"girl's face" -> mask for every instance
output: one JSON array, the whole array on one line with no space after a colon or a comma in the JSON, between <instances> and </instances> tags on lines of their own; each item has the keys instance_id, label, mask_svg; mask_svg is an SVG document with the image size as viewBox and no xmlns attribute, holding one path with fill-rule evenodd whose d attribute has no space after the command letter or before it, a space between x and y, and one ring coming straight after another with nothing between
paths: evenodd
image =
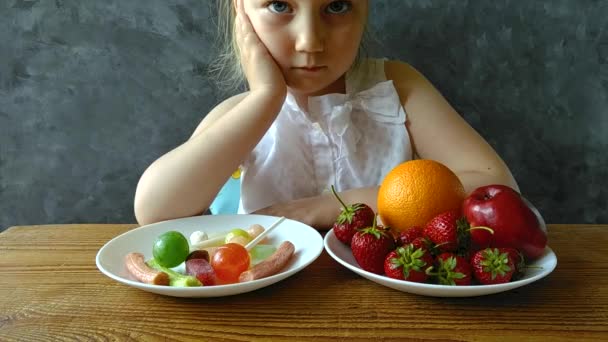
<instances>
[{"instance_id":1,"label":"girl's face","mask_svg":"<svg viewBox=\"0 0 608 342\"><path fill-rule=\"evenodd\" d=\"M334 92L343 91L342 77L352 65L357 55L367 18L368 8L368 0L351 0L347 1L325 0L291 0L279 1L257 0L245 0L245 9L257 34L281 69L288 85L293 92L311 96Z\"/></svg>"}]
</instances>

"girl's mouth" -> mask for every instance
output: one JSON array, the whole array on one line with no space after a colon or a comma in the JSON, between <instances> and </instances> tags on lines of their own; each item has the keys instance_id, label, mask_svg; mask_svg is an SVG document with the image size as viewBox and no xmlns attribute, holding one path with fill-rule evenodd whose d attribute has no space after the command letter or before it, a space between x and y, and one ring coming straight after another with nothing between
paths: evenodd
<instances>
[{"instance_id":1,"label":"girl's mouth","mask_svg":"<svg viewBox=\"0 0 608 342\"><path fill-rule=\"evenodd\" d=\"M326 66L306 66L304 67L296 67L293 69L309 72L317 72L326 68Z\"/></svg>"}]
</instances>

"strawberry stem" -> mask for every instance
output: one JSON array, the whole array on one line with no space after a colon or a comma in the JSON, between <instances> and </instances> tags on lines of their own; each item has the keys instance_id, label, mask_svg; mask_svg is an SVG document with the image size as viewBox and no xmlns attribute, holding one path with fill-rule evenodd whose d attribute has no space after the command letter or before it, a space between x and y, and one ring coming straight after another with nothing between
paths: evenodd
<instances>
[{"instance_id":1,"label":"strawberry stem","mask_svg":"<svg viewBox=\"0 0 608 342\"><path fill-rule=\"evenodd\" d=\"M331 185L331 190L334 196L336 197L343 207L345 211L349 211L349 210L348 206L344 203L338 195L335 189L334 185Z\"/></svg>"},{"instance_id":2,"label":"strawberry stem","mask_svg":"<svg viewBox=\"0 0 608 342\"><path fill-rule=\"evenodd\" d=\"M513 270L509 264L509 257L508 253L501 252L496 248L488 248L482 251L482 258L479 263L481 265L483 272L487 273L491 275L491 279L494 280L498 276L505 276L508 272L512 272Z\"/></svg>"},{"instance_id":3,"label":"strawberry stem","mask_svg":"<svg viewBox=\"0 0 608 342\"><path fill-rule=\"evenodd\" d=\"M542 266L538 266L526 265L527 266L523 266L522 269L543 269L543 267Z\"/></svg>"},{"instance_id":4,"label":"strawberry stem","mask_svg":"<svg viewBox=\"0 0 608 342\"><path fill-rule=\"evenodd\" d=\"M436 272L434 266L427 267L424 272L429 276L434 276L440 285L449 285L454 286L456 285L455 280L462 279L466 276L463 273L455 271L457 263L456 259L453 257L449 257L446 259L439 259L437 266L438 266Z\"/></svg>"}]
</instances>

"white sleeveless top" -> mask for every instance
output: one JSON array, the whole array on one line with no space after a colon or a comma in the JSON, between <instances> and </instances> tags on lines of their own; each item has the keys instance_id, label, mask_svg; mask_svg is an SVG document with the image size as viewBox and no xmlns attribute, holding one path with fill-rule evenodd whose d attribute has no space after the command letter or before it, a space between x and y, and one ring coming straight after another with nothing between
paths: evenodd
<instances>
[{"instance_id":1,"label":"white sleeveless top","mask_svg":"<svg viewBox=\"0 0 608 342\"><path fill-rule=\"evenodd\" d=\"M241 167L241 194L238 213L248 213L278 203L306 197L316 196L330 190L330 186L334 185L337 191L379 185L387 173L397 165L412 158L409 135L405 126L406 115L392 81L387 81L384 70L384 59L367 59L359 67L346 75L346 94L330 94L309 98L309 113L303 112L289 93L279 114L269 129Z\"/></svg>"}]
</instances>

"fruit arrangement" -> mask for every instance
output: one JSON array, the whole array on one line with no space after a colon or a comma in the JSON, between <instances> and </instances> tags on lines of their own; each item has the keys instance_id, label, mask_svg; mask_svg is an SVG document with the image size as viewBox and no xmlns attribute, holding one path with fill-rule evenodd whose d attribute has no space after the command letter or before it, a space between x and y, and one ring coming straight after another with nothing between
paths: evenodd
<instances>
[{"instance_id":1,"label":"fruit arrangement","mask_svg":"<svg viewBox=\"0 0 608 342\"><path fill-rule=\"evenodd\" d=\"M425 209L426 220L420 222L420 213L409 215L410 208L406 207L402 217L397 217L398 212L395 206L386 206L391 200L387 194L379 191L378 212L384 226L376 223L376 214L365 204L345 205L334 191L343 208L333 227L336 238L349 247L359 266L366 271L400 280L447 285L484 285L504 283L516 280L522 276L528 263L540 257L543 253L547 244L547 236L538 218L518 192L504 185L489 185L478 188L466 197L461 197L460 186L454 186L449 199L461 198L457 205L452 203L448 209L442 207L438 210ZM400 225L396 228L386 224L388 207L388 221ZM381 189L394 180L388 178L381 185ZM418 201L411 198L401 199L395 202ZM432 186L433 182L427 173L426 183ZM418 187L417 192L425 192L424 187ZM408 183L400 180L402 187ZM403 226L407 222L411 222L411 226ZM408 221L411 216L416 219ZM451 175L449 182L453 182Z\"/></svg>"},{"instance_id":2,"label":"fruit arrangement","mask_svg":"<svg viewBox=\"0 0 608 342\"><path fill-rule=\"evenodd\" d=\"M125 256L125 266L130 275L138 281L149 284L182 287L209 286L230 284L250 281L267 277L276 274L283 269L294 254L295 248L291 242L285 241L277 247L271 244L263 243L264 237L271 229L265 230L261 225L253 225L246 230L237 228L210 238L204 232L198 231L191 234L189 242L182 233L175 231L167 231L156 238L152 247L152 258L146 261L142 253L130 253ZM185 272L180 272L175 269L182 264L185 268Z\"/></svg>"}]
</instances>

